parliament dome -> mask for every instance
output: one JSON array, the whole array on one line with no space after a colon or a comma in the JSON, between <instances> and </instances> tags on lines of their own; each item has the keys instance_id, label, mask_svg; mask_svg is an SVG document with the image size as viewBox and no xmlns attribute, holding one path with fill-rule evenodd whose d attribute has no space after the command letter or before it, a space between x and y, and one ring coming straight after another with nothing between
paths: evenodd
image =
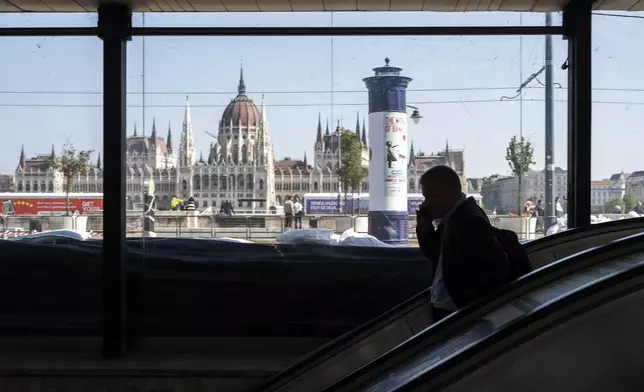
<instances>
[{"instance_id":1,"label":"parliament dome","mask_svg":"<svg viewBox=\"0 0 644 392\"><path fill-rule=\"evenodd\" d=\"M234 126L257 127L260 125L262 116L260 111L255 104L246 94L246 88L243 76L243 68L240 74L240 78L238 88L238 94L229 104L224 111L221 120L221 124L225 126L231 123Z\"/></svg>"}]
</instances>

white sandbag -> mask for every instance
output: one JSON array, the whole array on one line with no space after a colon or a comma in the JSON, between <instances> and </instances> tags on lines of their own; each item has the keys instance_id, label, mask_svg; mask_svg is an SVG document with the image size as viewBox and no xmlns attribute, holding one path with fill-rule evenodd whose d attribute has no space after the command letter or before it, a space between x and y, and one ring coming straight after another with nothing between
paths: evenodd
<instances>
[{"instance_id":1,"label":"white sandbag","mask_svg":"<svg viewBox=\"0 0 644 392\"><path fill-rule=\"evenodd\" d=\"M351 246L358 246L381 247L392 247L391 245L387 244L368 234L364 233L357 233L352 229L347 229L342 235L339 240L340 245Z\"/></svg>"},{"instance_id":2,"label":"white sandbag","mask_svg":"<svg viewBox=\"0 0 644 392\"><path fill-rule=\"evenodd\" d=\"M247 240L238 238L222 237L216 237L212 238L204 237L195 237L192 239L198 239L210 241L221 242L229 242L242 243L249 244L254 243L254 242Z\"/></svg>"},{"instance_id":3,"label":"white sandbag","mask_svg":"<svg viewBox=\"0 0 644 392\"><path fill-rule=\"evenodd\" d=\"M591 223L602 223L611 221L611 219L606 217L602 215L598 215L596 221Z\"/></svg>"},{"instance_id":4,"label":"white sandbag","mask_svg":"<svg viewBox=\"0 0 644 392\"><path fill-rule=\"evenodd\" d=\"M356 233L356 235L345 238L345 240L340 243L340 245L347 246L358 246L381 247L392 247L392 245L387 244L370 235L361 233Z\"/></svg>"},{"instance_id":5,"label":"white sandbag","mask_svg":"<svg viewBox=\"0 0 644 392\"><path fill-rule=\"evenodd\" d=\"M548 228L545 234L547 236L562 232L567 230L567 216L557 218L557 222L555 224Z\"/></svg>"},{"instance_id":6,"label":"white sandbag","mask_svg":"<svg viewBox=\"0 0 644 392\"><path fill-rule=\"evenodd\" d=\"M628 218L635 218L640 216L640 214L638 214L638 213L634 211L630 211L627 215Z\"/></svg>"},{"instance_id":7,"label":"white sandbag","mask_svg":"<svg viewBox=\"0 0 644 392\"><path fill-rule=\"evenodd\" d=\"M27 239L31 239L47 237L60 237L74 239L83 241L92 237L89 233L83 231L66 229L60 229L58 230L54 230L43 232L39 232L24 236L21 237L17 240Z\"/></svg>"},{"instance_id":8,"label":"white sandbag","mask_svg":"<svg viewBox=\"0 0 644 392\"><path fill-rule=\"evenodd\" d=\"M340 236L334 234L332 230L328 229L320 228L316 229L289 230L277 236L276 241L283 244L292 244L315 243L337 245Z\"/></svg>"}]
</instances>

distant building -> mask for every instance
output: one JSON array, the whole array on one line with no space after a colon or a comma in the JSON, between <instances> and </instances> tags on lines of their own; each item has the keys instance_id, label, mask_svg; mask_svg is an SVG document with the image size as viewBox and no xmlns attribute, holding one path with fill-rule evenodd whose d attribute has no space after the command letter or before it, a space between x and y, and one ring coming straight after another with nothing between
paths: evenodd
<instances>
[{"instance_id":1,"label":"distant building","mask_svg":"<svg viewBox=\"0 0 644 392\"><path fill-rule=\"evenodd\" d=\"M184 199L193 196L200 210L210 207L218 209L224 201L231 201L238 211L255 209L261 211L275 205L281 205L286 197L302 196L306 193L334 193L340 190L339 168L340 164L340 123L332 133L327 122L326 129L322 129L322 119L318 116L317 129L314 141L314 158L312 164L307 161L306 153L302 159L275 160L272 143L268 133L268 121L263 101L260 109L247 95L242 69L238 85L238 93L224 110L218 125L218 133L208 149L208 157L197 156L189 103L187 96L179 144L174 145L169 124L166 139L158 135L156 122L153 117L151 132L140 134L135 123L133 133L126 139L126 192L128 209L139 208L147 181L154 179L158 207L169 209L171 197L176 195ZM50 153L27 158L23 146L15 173L15 187L17 192L63 192L64 179L61 172L53 170L49 163L56 155L53 147ZM420 193L419 179L423 172L437 165L449 165L460 175L464 190L471 188L466 176L463 150L451 150L447 144L444 151L431 155L417 154L412 143L409 150L408 193ZM103 174L99 155L95 163L75 178L71 192L103 192ZM365 119L361 122L358 114L354 131L362 146L361 154L364 165L368 167L370 151ZM360 190L347 189L348 193L369 193L369 184L366 178ZM297 133L293 138L293 143L301 143L305 140Z\"/></svg>"},{"instance_id":2,"label":"distant building","mask_svg":"<svg viewBox=\"0 0 644 392\"><path fill-rule=\"evenodd\" d=\"M608 179L597 181L592 181L591 186L591 205L595 207L603 206L611 200L619 199L623 199L626 192L626 175L623 173L614 174Z\"/></svg>"},{"instance_id":3,"label":"distant building","mask_svg":"<svg viewBox=\"0 0 644 392\"><path fill-rule=\"evenodd\" d=\"M14 192L15 190L15 180L14 175L5 173L0 173L0 192Z\"/></svg>"},{"instance_id":4,"label":"distant building","mask_svg":"<svg viewBox=\"0 0 644 392\"><path fill-rule=\"evenodd\" d=\"M415 152L413 142L410 149L410 160L408 172L408 179L409 183L408 188L408 193L421 193L420 182L420 178L424 172L435 166L449 166L456 171L460 178L463 191L468 190L468 182L466 172L465 159L463 150L454 150L449 148L449 143L446 143L445 150L435 154L430 155L418 154Z\"/></svg>"},{"instance_id":5,"label":"distant building","mask_svg":"<svg viewBox=\"0 0 644 392\"><path fill-rule=\"evenodd\" d=\"M285 197L301 196L306 193L338 193L340 179L338 175L339 159L340 152L338 146L339 124L333 134L329 130L327 121L326 130L323 134L321 119L318 119L318 123L316 139L314 144L315 158L313 165L308 164L306 155L301 159L287 159L275 162L275 182L277 203L281 204ZM417 154L412 141L409 153L408 180L408 193L421 193L419 180L421 175L430 168L439 165L447 165L453 168L461 178L463 190L469 189L465 168L464 150L452 150L447 143L444 151L431 155ZM355 131L360 137L363 148L362 156L364 164L368 167L369 143L366 133L366 126L364 119L361 125L358 119ZM368 176L360 188L359 193L369 193ZM348 188L347 193L358 192Z\"/></svg>"},{"instance_id":6,"label":"distant building","mask_svg":"<svg viewBox=\"0 0 644 392\"><path fill-rule=\"evenodd\" d=\"M23 146L21 150L18 164L15 173L16 192L35 193L59 193L63 192L64 178L62 172L54 170L48 162L57 157L53 145L50 154L39 154L27 159ZM92 167L85 172L79 173L75 181L73 192L102 192L102 171L97 167Z\"/></svg>"},{"instance_id":7,"label":"distant building","mask_svg":"<svg viewBox=\"0 0 644 392\"><path fill-rule=\"evenodd\" d=\"M470 194L480 194L481 192L482 187L484 179L485 178L468 178L467 181L467 193Z\"/></svg>"},{"instance_id":8,"label":"distant building","mask_svg":"<svg viewBox=\"0 0 644 392\"><path fill-rule=\"evenodd\" d=\"M630 174L626 173L625 175L626 179L626 184L627 190L633 194L636 199L640 201L644 201L644 171L636 171Z\"/></svg>"},{"instance_id":9,"label":"distant building","mask_svg":"<svg viewBox=\"0 0 644 392\"><path fill-rule=\"evenodd\" d=\"M517 177L507 176L508 177L496 176L489 177L483 181L481 188L482 202L485 208L491 211L496 209L497 213L516 212L518 207L517 203L520 199L522 203L531 198L536 201L541 200L545 201L545 191L546 187L545 178L545 170L539 171L530 170L522 179L522 191L519 199L518 181ZM555 167L555 197L563 198L567 196L567 171L559 167Z\"/></svg>"},{"instance_id":10,"label":"distant building","mask_svg":"<svg viewBox=\"0 0 644 392\"><path fill-rule=\"evenodd\" d=\"M518 182L516 177L507 177L493 176L484 180L481 192L484 206L490 210L497 209L497 213L513 212L517 211L518 191ZM622 173L613 174L609 179L591 182L591 205L596 207L604 205L611 200L625 196L628 179L628 174ZM545 171L531 171L527 173L523 180L521 200L524 202L531 198L536 201L541 200L545 201ZM556 175L555 186L555 197L567 198L567 171L558 167L554 170ZM644 184L644 172L642 172L642 179Z\"/></svg>"},{"instance_id":11,"label":"distant building","mask_svg":"<svg viewBox=\"0 0 644 392\"><path fill-rule=\"evenodd\" d=\"M306 193L328 193L339 192L340 180L338 173L340 166L340 157L341 151L339 142L341 129L339 122L334 132L330 132L329 125L327 119L325 132L323 133L321 117L318 117L317 131L314 146L314 162L310 166L305 153L303 159L286 159L275 162L275 188L277 204L282 204L286 197L300 197ZM369 150L364 119L361 126L359 116L356 121L355 132L362 145L362 157L364 166L368 166ZM359 192L363 193L368 192L368 185L366 180ZM349 187L346 192L352 192Z\"/></svg>"},{"instance_id":12,"label":"distant building","mask_svg":"<svg viewBox=\"0 0 644 392\"><path fill-rule=\"evenodd\" d=\"M260 111L247 95L242 70L238 87L238 94L225 109L219 122L219 131L215 143L211 145L207 161L197 157L189 104L187 98L179 148L174 150L170 126L165 140L158 136L154 119L150 136L139 135L135 125L133 134L126 140L127 190L128 208L132 208L142 200L146 182L154 179L159 208L168 208L172 194L183 198L194 197L200 208L217 207L227 199L239 207L263 209L275 204L274 185L274 164L273 149L268 133L268 125L264 108ZM54 170L47 162L56 155L52 147L52 154L46 154L27 159L23 148L16 172L17 191L22 192L63 192L63 174ZM73 192L103 192L101 163L99 155L98 161L88 170L79 174L73 185Z\"/></svg>"}]
</instances>

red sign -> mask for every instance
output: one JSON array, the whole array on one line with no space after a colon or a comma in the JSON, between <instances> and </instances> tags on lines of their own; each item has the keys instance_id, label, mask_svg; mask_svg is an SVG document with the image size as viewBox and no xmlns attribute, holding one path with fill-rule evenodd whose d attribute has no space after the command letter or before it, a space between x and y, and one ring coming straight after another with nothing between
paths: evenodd
<instances>
[{"instance_id":1,"label":"red sign","mask_svg":"<svg viewBox=\"0 0 644 392\"><path fill-rule=\"evenodd\" d=\"M65 197L47 197L11 198L3 197L0 193L0 214L7 215L59 215L67 213L66 202ZM92 212L103 211L103 199L95 197L87 198L70 197L69 201L70 205L69 211L72 213L86 214Z\"/></svg>"}]
</instances>

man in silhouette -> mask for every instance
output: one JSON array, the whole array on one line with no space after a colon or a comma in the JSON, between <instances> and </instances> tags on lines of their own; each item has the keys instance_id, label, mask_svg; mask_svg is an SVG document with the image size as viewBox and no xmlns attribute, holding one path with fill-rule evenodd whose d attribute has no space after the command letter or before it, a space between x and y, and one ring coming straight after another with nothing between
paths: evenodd
<instances>
[{"instance_id":1,"label":"man in silhouette","mask_svg":"<svg viewBox=\"0 0 644 392\"><path fill-rule=\"evenodd\" d=\"M508 258L487 216L472 197L467 198L462 192L460 178L454 170L447 166L436 166L421 175L420 183L425 200L417 211L417 237L422 250L434 266L434 277L431 290L431 299L435 321L442 319L451 313L505 284L508 280L509 272Z\"/></svg>"}]
</instances>

